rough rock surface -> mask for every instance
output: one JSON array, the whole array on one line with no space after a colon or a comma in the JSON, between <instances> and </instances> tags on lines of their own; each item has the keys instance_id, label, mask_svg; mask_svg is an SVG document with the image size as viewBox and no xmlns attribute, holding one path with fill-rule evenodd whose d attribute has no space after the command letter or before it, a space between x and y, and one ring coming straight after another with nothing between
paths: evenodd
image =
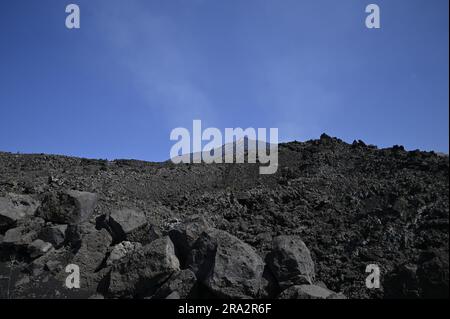
<instances>
[{"instance_id":1,"label":"rough rock surface","mask_svg":"<svg viewBox=\"0 0 450 319\"><path fill-rule=\"evenodd\" d=\"M105 229L86 234L82 239L81 247L79 248L71 262L79 267L80 271L80 288L87 290L96 290L100 279L97 273L106 258L106 254L110 245L112 240L110 235Z\"/></svg>"},{"instance_id":2,"label":"rough rock surface","mask_svg":"<svg viewBox=\"0 0 450 319\"><path fill-rule=\"evenodd\" d=\"M194 273L190 269L186 269L178 272L172 275L157 291L152 297L152 299L183 299L194 298L196 297L196 293L195 289L197 284L197 279Z\"/></svg>"},{"instance_id":3,"label":"rough rock surface","mask_svg":"<svg viewBox=\"0 0 450 319\"><path fill-rule=\"evenodd\" d=\"M263 260L251 246L243 242L234 236L224 231L215 229L210 229L202 234L195 244L188 259L188 264L205 286L209 288L211 292L222 298L255 298L259 296L261 287L264 264Z\"/></svg>"},{"instance_id":4,"label":"rough rock surface","mask_svg":"<svg viewBox=\"0 0 450 319\"><path fill-rule=\"evenodd\" d=\"M282 235L274 238L272 251L268 254L267 259L268 266L276 278L281 289L284 289L293 285L312 284L315 277L315 270L313 261L309 250L303 241L297 236Z\"/></svg>"},{"instance_id":5,"label":"rough rock surface","mask_svg":"<svg viewBox=\"0 0 450 319\"><path fill-rule=\"evenodd\" d=\"M155 240L149 244L139 249L119 260L118 263L113 265L111 270L106 279L108 283L107 295L115 297L142 297L152 295L158 287L174 273L180 270L179 266L179 262L175 254L174 247L169 237L166 236Z\"/></svg>"},{"instance_id":6,"label":"rough rock surface","mask_svg":"<svg viewBox=\"0 0 450 319\"><path fill-rule=\"evenodd\" d=\"M0 189L1 207L14 207L0 212L0 278L11 275L11 290L6 294L8 281L0 280L0 297L31 297L41 298L90 297L98 291L107 297L118 296L150 297L180 270L166 261L168 255L175 257L166 239L158 239L163 233L173 239L175 252L184 270L193 248L197 260L208 260L191 269L198 273L197 286L200 297L242 295L253 296L259 284L252 265L260 265L253 253L263 258L273 250L273 238L281 236L298 236L306 245L314 262L315 276L314 286L324 281L329 290L341 292L349 298L401 298L448 297L449 269L448 263L449 239L449 157L432 152L406 151L401 145L380 149L359 141L350 144L323 134L319 140L279 144L279 169L274 175L259 175L259 164L192 164L152 163L130 160L107 161L45 155L27 155L0 153ZM130 207L145 214L147 226L143 227L144 233L132 231L125 240L140 243L143 247L110 265L106 262L117 242L105 235L99 240L93 235L92 252L84 240L100 231L97 219L125 207ZM82 252L92 277L92 289L83 292L77 290L65 291L61 289L66 274L63 269L77 257L83 264ZM250 254L229 264L225 258L228 251L236 251L217 242L207 229L212 227L223 231L249 246L238 250ZM259 295L277 297L281 292L270 266L264 265L264 274ZM367 264L378 264L381 272L381 289L367 289L365 284ZM35 259L30 256L29 245L37 239L54 244L54 249ZM64 242L60 236L44 236L48 230L58 226L66 227ZM235 284L225 284L228 278L249 284L248 291L236 291ZM204 217L210 227L198 223L188 227L190 216ZM107 294L109 281L108 274L115 276L116 294ZM25 201L11 201L11 194L17 198L24 196L37 204L27 205ZM175 291L165 297L182 297L183 292ZM241 263L246 271L241 273L233 266ZM146 227L155 231L146 237ZM156 245L151 254L145 247ZM220 267L213 271L211 265L217 262ZM159 258L145 258L151 255ZM280 264L287 269L291 266Z\"/></svg>"},{"instance_id":7,"label":"rough rock surface","mask_svg":"<svg viewBox=\"0 0 450 319\"><path fill-rule=\"evenodd\" d=\"M62 224L77 224L88 220L92 215L97 203L97 195L93 193L73 190L68 190L56 193L52 192L46 193L43 197L42 204L39 208L39 215L46 220L52 222Z\"/></svg>"},{"instance_id":8,"label":"rough rock surface","mask_svg":"<svg viewBox=\"0 0 450 319\"><path fill-rule=\"evenodd\" d=\"M339 299L339 295L325 288L315 285L295 285L289 287L280 294L279 299Z\"/></svg>"},{"instance_id":9,"label":"rough rock surface","mask_svg":"<svg viewBox=\"0 0 450 319\"><path fill-rule=\"evenodd\" d=\"M0 231L5 231L10 228L16 226L17 222L22 219L33 216L36 210L39 206L39 202L34 199L28 195L22 195L9 193L5 196L0 198Z\"/></svg>"}]
</instances>

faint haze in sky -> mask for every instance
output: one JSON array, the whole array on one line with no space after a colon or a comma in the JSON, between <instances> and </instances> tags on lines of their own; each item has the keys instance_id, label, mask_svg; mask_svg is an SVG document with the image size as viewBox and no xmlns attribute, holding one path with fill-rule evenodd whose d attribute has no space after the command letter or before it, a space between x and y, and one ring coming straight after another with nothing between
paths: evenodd
<instances>
[{"instance_id":1,"label":"faint haze in sky","mask_svg":"<svg viewBox=\"0 0 450 319\"><path fill-rule=\"evenodd\" d=\"M448 152L449 110L448 75L448 0L398 0L394 1L276 0L170 0L150 1L72 0L81 7L81 30L65 29L65 1L32 1L3 0L0 6L0 150L60 154L98 158L133 158L156 161L168 159L172 143L169 139L170 130L179 126L191 128L193 119L201 119L205 127L278 127L281 141L316 139L324 132L351 142L355 138L382 147L403 144L407 148ZM381 8L381 30L365 28L365 5L376 2Z\"/></svg>"}]
</instances>

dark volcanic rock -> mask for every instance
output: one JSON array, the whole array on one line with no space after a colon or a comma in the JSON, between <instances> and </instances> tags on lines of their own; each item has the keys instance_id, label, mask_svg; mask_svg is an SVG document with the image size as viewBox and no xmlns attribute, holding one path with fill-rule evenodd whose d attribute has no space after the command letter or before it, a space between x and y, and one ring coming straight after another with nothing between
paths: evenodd
<instances>
[{"instance_id":1,"label":"dark volcanic rock","mask_svg":"<svg viewBox=\"0 0 450 319\"><path fill-rule=\"evenodd\" d=\"M77 224L88 220L91 216L97 203L97 195L93 193L73 190L64 191L55 193L53 192L45 194L42 201L42 204L39 208L38 215L48 221L61 224Z\"/></svg>"},{"instance_id":2,"label":"dark volcanic rock","mask_svg":"<svg viewBox=\"0 0 450 319\"><path fill-rule=\"evenodd\" d=\"M345 296L341 294L337 294L334 292L322 287L315 285L296 285L288 288L281 293L278 298L281 299L345 299Z\"/></svg>"},{"instance_id":3,"label":"dark volcanic rock","mask_svg":"<svg viewBox=\"0 0 450 319\"><path fill-rule=\"evenodd\" d=\"M272 251L267 255L267 263L278 282L279 286L283 289L293 285L312 284L315 277L315 268L309 250L301 239L296 236L288 236L284 235L274 238Z\"/></svg>"},{"instance_id":4,"label":"dark volcanic rock","mask_svg":"<svg viewBox=\"0 0 450 319\"><path fill-rule=\"evenodd\" d=\"M194 215L187 218L183 223L179 223L173 226L168 232L171 239L175 246L177 255L180 256L181 261L183 265L195 242L203 232L211 228L211 226L206 220L203 216L198 215Z\"/></svg>"},{"instance_id":5,"label":"dark volcanic rock","mask_svg":"<svg viewBox=\"0 0 450 319\"><path fill-rule=\"evenodd\" d=\"M80 288L87 290L91 290L96 289L101 278L96 274L102 265L106 257L107 252L112 240L110 234L105 230L103 229L98 231L94 231L82 237L81 246L75 255L71 262L79 267L80 271Z\"/></svg>"},{"instance_id":6,"label":"dark volcanic rock","mask_svg":"<svg viewBox=\"0 0 450 319\"><path fill-rule=\"evenodd\" d=\"M172 275L168 281L161 286L158 290L152 297L152 299L183 299L192 298L197 296L195 291L197 280L195 275L190 269L186 269L178 272ZM174 293L176 293L176 298L175 297Z\"/></svg>"},{"instance_id":7,"label":"dark volcanic rock","mask_svg":"<svg viewBox=\"0 0 450 319\"><path fill-rule=\"evenodd\" d=\"M262 278L264 267L264 263L262 259L252 247L230 234L224 231L215 229L210 229L202 234L195 244L188 259L188 263L206 287L219 297L232 298L255 298L259 296L262 283Z\"/></svg>"},{"instance_id":8,"label":"dark volcanic rock","mask_svg":"<svg viewBox=\"0 0 450 319\"><path fill-rule=\"evenodd\" d=\"M93 288L85 293L88 297L94 294L95 282L106 297L121 296L151 297L169 278L179 271L178 267L165 267L164 256L171 255L169 248L146 254L143 247L154 241L161 243L161 230L172 238L182 269L189 267L197 276L199 297L238 296L276 297L282 292L277 280L287 285L313 281L311 267L299 268L299 259L310 265L308 257L297 258L298 247L283 249L281 254L266 265L257 294L260 260L253 253L266 257L271 251L273 238L280 236L295 236L305 242L314 261L315 285L324 282L330 291L341 291L349 298L418 298L431 297L448 298L449 204L449 156L432 152L408 151L399 146L380 149L360 141L352 145L324 134L318 141L279 143L278 171L271 175L259 175L259 164L195 164L151 163L133 160L106 161L59 156L0 153L0 198L9 211L2 209L0 220L0 277L8 277L10 260L17 260L24 269L31 268L29 279L34 290L15 291L14 298L55 296L67 275L63 269L79 251L85 251L83 240L97 229L105 228L114 236L114 232L100 220L121 206L145 213L135 220L123 220L118 236L112 240L111 246L123 242L124 247L102 246L95 255ZM382 289L367 289L364 284L367 264L380 265ZM54 249L33 260L27 247L37 239L54 244ZM10 201L10 194L32 194L43 203L33 217L34 205ZM240 239L235 247L228 247L235 239L222 240L208 230L210 225ZM82 196L67 193L68 189L84 190L99 200L82 200ZM60 232L48 231L59 224L67 227L63 244ZM106 294L110 272L114 276L113 287L117 293ZM190 225L190 216L202 216L207 220ZM7 280L0 280L0 298L7 290ZM180 298L183 292L174 291L165 298ZM133 251L125 241L144 246ZM242 243L248 244L251 248L242 247Z\"/></svg>"},{"instance_id":9,"label":"dark volcanic rock","mask_svg":"<svg viewBox=\"0 0 450 319\"><path fill-rule=\"evenodd\" d=\"M38 236L38 238L42 240L50 243L55 247L59 247L65 242L67 227L67 225L56 225L54 226L48 226L43 228L40 232Z\"/></svg>"},{"instance_id":10,"label":"dark volcanic rock","mask_svg":"<svg viewBox=\"0 0 450 319\"><path fill-rule=\"evenodd\" d=\"M111 272L107 276L107 295L117 297L149 296L153 294L157 288L175 272L179 271L179 262L175 254L173 244L168 237L162 237L139 249L119 260L118 264L113 264Z\"/></svg>"},{"instance_id":11,"label":"dark volcanic rock","mask_svg":"<svg viewBox=\"0 0 450 319\"><path fill-rule=\"evenodd\" d=\"M24 218L33 216L40 203L28 195L8 194L4 197L0 197L0 232L4 232L8 229L16 226L18 221L24 219Z\"/></svg>"},{"instance_id":12,"label":"dark volcanic rock","mask_svg":"<svg viewBox=\"0 0 450 319\"><path fill-rule=\"evenodd\" d=\"M126 240L136 242L138 241L144 244L149 243L162 235L155 228L154 226L147 222L146 216L142 211L134 209L124 208L122 209L115 209L109 214L104 215L97 218L97 227L106 229L109 231L113 238L114 243L119 243Z\"/></svg>"}]
</instances>

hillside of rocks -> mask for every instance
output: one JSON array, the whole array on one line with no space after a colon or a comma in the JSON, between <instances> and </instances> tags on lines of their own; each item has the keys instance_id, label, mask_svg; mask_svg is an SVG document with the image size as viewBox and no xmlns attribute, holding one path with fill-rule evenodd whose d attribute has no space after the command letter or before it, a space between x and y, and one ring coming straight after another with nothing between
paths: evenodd
<instances>
[{"instance_id":1,"label":"hillside of rocks","mask_svg":"<svg viewBox=\"0 0 450 319\"><path fill-rule=\"evenodd\" d=\"M52 155L0 153L0 298L142 298L155 299L214 298L284 298L288 299L401 298L449 298L449 157L432 152L407 151L401 146L381 149L358 140L350 144L324 134L317 140L279 144L279 168L275 175L259 175L259 164L193 164L153 163L134 160L96 160ZM371 289L366 287L366 266L373 264L380 268L380 287ZM74 264L80 271L79 289L66 287Z\"/></svg>"}]
</instances>

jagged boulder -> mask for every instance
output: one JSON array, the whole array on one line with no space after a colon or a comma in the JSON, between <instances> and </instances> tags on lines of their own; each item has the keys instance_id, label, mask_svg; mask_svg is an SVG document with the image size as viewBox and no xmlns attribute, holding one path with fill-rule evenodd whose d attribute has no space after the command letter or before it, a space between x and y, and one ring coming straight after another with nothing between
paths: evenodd
<instances>
[{"instance_id":1,"label":"jagged boulder","mask_svg":"<svg viewBox=\"0 0 450 319\"><path fill-rule=\"evenodd\" d=\"M272 251L267 256L267 264L277 280L281 290L294 285L312 284L315 277L315 267L309 250L303 241L297 236L282 235L274 238Z\"/></svg>"},{"instance_id":2,"label":"jagged boulder","mask_svg":"<svg viewBox=\"0 0 450 319\"><path fill-rule=\"evenodd\" d=\"M60 192L50 192L45 194L42 201L42 205L39 207L38 212L39 216L50 222L61 224L78 224L88 220L93 213L97 203L98 197L96 194L92 193L73 190L68 190Z\"/></svg>"},{"instance_id":3,"label":"jagged boulder","mask_svg":"<svg viewBox=\"0 0 450 319\"><path fill-rule=\"evenodd\" d=\"M80 286L82 289L91 290L95 289L101 278L96 274L102 265L106 257L106 253L107 253L112 240L110 234L105 230L103 229L98 231L94 231L82 237L81 246L75 255L71 262L79 267L80 271Z\"/></svg>"},{"instance_id":4,"label":"jagged boulder","mask_svg":"<svg viewBox=\"0 0 450 319\"><path fill-rule=\"evenodd\" d=\"M52 249L53 249L53 247L51 243L45 242L39 239L37 239L28 245L28 251L31 258L36 258L41 256L45 254Z\"/></svg>"},{"instance_id":5,"label":"jagged boulder","mask_svg":"<svg viewBox=\"0 0 450 319\"><path fill-rule=\"evenodd\" d=\"M123 241L138 241L144 244L149 243L160 236L160 235L153 226L147 220L145 213L139 210L127 208L123 208L114 210L108 214L101 216L97 219L97 224L99 228L104 228L108 230L113 238L114 243L119 243Z\"/></svg>"},{"instance_id":6,"label":"jagged boulder","mask_svg":"<svg viewBox=\"0 0 450 319\"><path fill-rule=\"evenodd\" d=\"M18 221L24 219L24 218L33 216L39 206L39 202L30 196L28 195L9 194L4 197L0 197L0 233L16 226Z\"/></svg>"},{"instance_id":7,"label":"jagged boulder","mask_svg":"<svg viewBox=\"0 0 450 319\"><path fill-rule=\"evenodd\" d=\"M295 285L288 288L281 293L278 298L281 299L345 299L344 295L336 293L323 287L315 285Z\"/></svg>"},{"instance_id":8,"label":"jagged boulder","mask_svg":"<svg viewBox=\"0 0 450 319\"><path fill-rule=\"evenodd\" d=\"M152 299L185 299L195 297L195 292L196 284L197 280L195 275L190 269L186 269L178 272L172 275L168 281L162 285L152 297Z\"/></svg>"},{"instance_id":9,"label":"jagged boulder","mask_svg":"<svg viewBox=\"0 0 450 319\"><path fill-rule=\"evenodd\" d=\"M153 295L157 288L175 272L179 271L179 261L176 257L173 244L168 236L154 240L149 244L120 259L118 263L113 265L111 271L104 280L107 281L107 294L112 297L119 297L148 296Z\"/></svg>"},{"instance_id":10,"label":"jagged boulder","mask_svg":"<svg viewBox=\"0 0 450 319\"><path fill-rule=\"evenodd\" d=\"M50 243L55 247L57 248L61 246L64 242L66 237L66 233L68 226L66 225L57 225L53 226L47 226L43 228L40 232L38 236L38 238L46 242Z\"/></svg>"},{"instance_id":11,"label":"jagged boulder","mask_svg":"<svg viewBox=\"0 0 450 319\"><path fill-rule=\"evenodd\" d=\"M195 243L191 252L188 258L188 265L202 282L207 287L218 297L231 298L255 298L259 296L262 283L262 278L264 267L264 263L262 259L251 246L243 242L236 237L224 231L215 229L210 229L202 234Z\"/></svg>"},{"instance_id":12,"label":"jagged boulder","mask_svg":"<svg viewBox=\"0 0 450 319\"><path fill-rule=\"evenodd\" d=\"M33 219L28 219L16 227L10 229L5 233L2 244L8 246L13 247L18 249L27 248L33 241L37 239L39 231L45 223L43 219L39 218L31 218Z\"/></svg>"},{"instance_id":13,"label":"jagged boulder","mask_svg":"<svg viewBox=\"0 0 450 319\"><path fill-rule=\"evenodd\" d=\"M142 245L143 244L126 241L124 241L114 246L110 253L106 262L106 265L109 266L113 264L118 262L121 259L137 250L142 249Z\"/></svg>"},{"instance_id":14,"label":"jagged boulder","mask_svg":"<svg viewBox=\"0 0 450 319\"><path fill-rule=\"evenodd\" d=\"M211 226L203 216L199 215L195 215L187 218L184 222L173 225L168 231L169 235L175 246L177 255L180 256L181 261L183 265L195 242L203 232L211 228Z\"/></svg>"}]
</instances>

